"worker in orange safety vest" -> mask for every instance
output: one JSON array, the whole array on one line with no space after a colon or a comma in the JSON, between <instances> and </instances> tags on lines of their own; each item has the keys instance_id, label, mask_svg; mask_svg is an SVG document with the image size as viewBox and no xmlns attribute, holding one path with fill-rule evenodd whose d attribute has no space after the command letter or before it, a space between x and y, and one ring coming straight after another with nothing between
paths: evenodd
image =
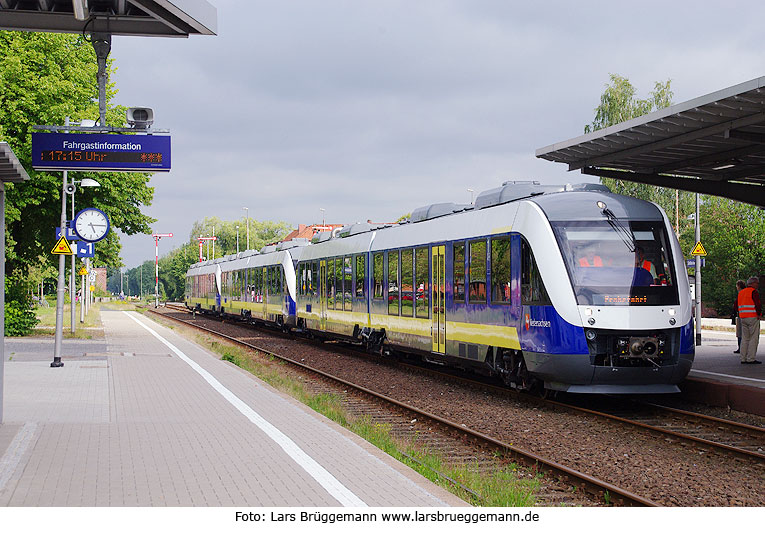
<instances>
[{"instance_id":1,"label":"worker in orange safety vest","mask_svg":"<svg viewBox=\"0 0 765 533\"><path fill-rule=\"evenodd\" d=\"M645 259L645 253L643 247L636 247L636 262L635 266L646 270L650 272L651 276L655 283L658 278L657 274L656 269L652 262Z\"/></svg>"},{"instance_id":2,"label":"worker in orange safety vest","mask_svg":"<svg viewBox=\"0 0 765 533\"><path fill-rule=\"evenodd\" d=\"M742 338L740 351L741 355L741 364L759 364L762 362L755 359L759 342L760 330L760 320L762 317L762 307L758 292L759 280L757 277L750 277L747 281L747 287L740 291L737 298L738 314L742 329Z\"/></svg>"}]
</instances>

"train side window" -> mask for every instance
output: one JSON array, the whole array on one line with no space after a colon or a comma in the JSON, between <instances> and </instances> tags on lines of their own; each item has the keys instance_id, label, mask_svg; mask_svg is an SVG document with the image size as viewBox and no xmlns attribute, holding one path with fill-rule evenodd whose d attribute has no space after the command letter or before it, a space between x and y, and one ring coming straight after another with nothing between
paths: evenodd
<instances>
[{"instance_id":1,"label":"train side window","mask_svg":"<svg viewBox=\"0 0 765 533\"><path fill-rule=\"evenodd\" d=\"M280 265L276 267L277 273L277 292L280 296L284 294L285 290L284 289L284 267Z\"/></svg>"},{"instance_id":2,"label":"train side window","mask_svg":"<svg viewBox=\"0 0 765 533\"><path fill-rule=\"evenodd\" d=\"M373 295L374 299L384 299L384 270L383 253L375 253L373 256L373 277L374 291Z\"/></svg>"},{"instance_id":3,"label":"train side window","mask_svg":"<svg viewBox=\"0 0 765 533\"><path fill-rule=\"evenodd\" d=\"M344 264L343 268L344 286L344 311L352 311L352 296L354 291L352 273L352 257L346 256L343 260Z\"/></svg>"},{"instance_id":4,"label":"train side window","mask_svg":"<svg viewBox=\"0 0 765 533\"><path fill-rule=\"evenodd\" d=\"M316 297L318 294L319 265L319 261L317 260L312 263L311 271L309 274L309 278L310 292L311 296Z\"/></svg>"},{"instance_id":5,"label":"train side window","mask_svg":"<svg viewBox=\"0 0 765 533\"><path fill-rule=\"evenodd\" d=\"M454 301L456 303L465 303L465 247L464 243L455 243L453 246L453 279Z\"/></svg>"},{"instance_id":6,"label":"train side window","mask_svg":"<svg viewBox=\"0 0 765 533\"><path fill-rule=\"evenodd\" d=\"M551 303L540 274L531 248L525 239L522 239L521 246L521 286L522 304L527 305L550 305Z\"/></svg>"},{"instance_id":7,"label":"train side window","mask_svg":"<svg viewBox=\"0 0 765 533\"><path fill-rule=\"evenodd\" d=\"M413 269L414 249L401 250L401 284L400 288L401 298L401 315L411 317L414 315L414 300L413 296L414 274Z\"/></svg>"},{"instance_id":8,"label":"train side window","mask_svg":"<svg viewBox=\"0 0 765 533\"><path fill-rule=\"evenodd\" d=\"M365 298L365 286L366 264L366 256L362 254L356 256L356 268L355 275L356 273L355 284L355 294L357 298Z\"/></svg>"},{"instance_id":9,"label":"train side window","mask_svg":"<svg viewBox=\"0 0 765 533\"><path fill-rule=\"evenodd\" d=\"M429 300L430 289L429 284L430 279L429 274L429 249L425 247L415 249L415 276L416 280L415 299L415 313L418 318L428 318L430 309Z\"/></svg>"},{"instance_id":10,"label":"train side window","mask_svg":"<svg viewBox=\"0 0 765 533\"><path fill-rule=\"evenodd\" d=\"M511 261L511 242L510 237L491 238L491 302L500 304L511 303L511 286L512 282Z\"/></svg>"},{"instance_id":11,"label":"train side window","mask_svg":"<svg viewBox=\"0 0 765 533\"><path fill-rule=\"evenodd\" d=\"M304 294L305 284L305 278L304 265L302 264L298 264L297 271L297 291L299 296L302 296Z\"/></svg>"},{"instance_id":12,"label":"train side window","mask_svg":"<svg viewBox=\"0 0 765 533\"><path fill-rule=\"evenodd\" d=\"M343 309L343 258L341 257L337 257L334 262L335 266L335 309L342 311Z\"/></svg>"},{"instance_id":13,"label":"train side window","mask_svg":"<svg viewBox=\"0 0 765 533\"><path fill-rule=\"evenodd\" d=\"M334 278L334 259L328 259L326 262L326 274L327 278L326 283L327 309L334 309L334 297L335 293Z\"/></svg>"},{"instance_id":14,"label":"train side window","mask_svg":"<svg viewBox=\"0 0 765 533\"><path fill-rule=\"evenodd\" d=\"M393 315L399 315L399 251L392 251L387 252L388 268L388 314Z\"/></svg>"},{"instance_id":15,"label":"train side window","mask_svg":"<svg viewBox=\"0 0 765 533\"><path fill-rule=\"evenodd\" d=\"M469 251L469 303L486 303L486 272L486 250L487 248L485 239L478 241L471 241Z\"/></svg>"}]
</instances>

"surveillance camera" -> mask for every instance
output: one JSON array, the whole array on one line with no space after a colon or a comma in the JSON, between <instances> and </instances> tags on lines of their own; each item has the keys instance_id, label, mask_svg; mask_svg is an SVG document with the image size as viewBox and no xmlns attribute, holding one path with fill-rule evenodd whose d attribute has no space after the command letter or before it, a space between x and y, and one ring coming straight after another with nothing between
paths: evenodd
<instances>
[{"instance_id":1,"label":"surveillance camera","mask_svg":"<svg viewBox=\"0 0 765 533\"><path fill-rule=\"evenodd\" d=\"M152 125L154 120L152 108L136 107L134 108L128 108L126 112L126 117L129 125L137 129L145 129Z\"/></svg>"},{"instance_id":2,"label":"surveillance camera","mask_svg":"<svg viewBox=\"0 0 765 533\"><path fill-rule=\"evenodd\" d=\"M73 194L76 190L76 188L74 184L67 184L65 189L67 194Z\"/></svg>"}]
</instances>

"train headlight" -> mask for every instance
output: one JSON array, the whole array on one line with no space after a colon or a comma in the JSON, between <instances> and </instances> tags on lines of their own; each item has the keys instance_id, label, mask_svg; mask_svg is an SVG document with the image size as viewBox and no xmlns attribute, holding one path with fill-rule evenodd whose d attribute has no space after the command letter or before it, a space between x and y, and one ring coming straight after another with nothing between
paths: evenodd
<instances>
[{"instance_id":1,"label":"train headlight","mask_svg":"<svg viewBox=\"0 0 765 533\"><path fill-rule=\"evenodd\" d=\"M670 308L668 311L669 316L674 316L676 314L676 310L674 308Z\"/></svg>"},{"instance_id":2,"label":"train headlight","mask_svg":"<svg viewBox=\"0 0 765 533\"><path fill-rule=\"evenodd\" d=\"M671 326L676 324L676 322L675 318L670 318L669 322Z\"/></svg>"},{"instance_id":3,"label":"train headlight","mask_svg":"<svg viewBox=\"0 0 765 533\"><path fill-rule=\"evenodd\" d=\"M588 340L592 341L596 339L597 335L595 330L588 329L587 331L586 329L585 335Z\"/></svg>"},{"instance_id":4,"label":"train headlight","mask_svg":"<svg viewBox=\"0 0 765 533\"><path fill-rule=\"evenodd\" d=\"M591 318L588 319L588 324L593 325L595 324L595 319L591 317Z\"/></svg>"}]
</instances>

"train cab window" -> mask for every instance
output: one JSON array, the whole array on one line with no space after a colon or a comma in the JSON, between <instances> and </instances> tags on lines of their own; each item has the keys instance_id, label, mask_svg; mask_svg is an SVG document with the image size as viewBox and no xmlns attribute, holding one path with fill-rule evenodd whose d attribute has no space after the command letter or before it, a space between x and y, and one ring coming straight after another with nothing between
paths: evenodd
<instances>
[{"instance_id":1,"label":"train cab window","mask_svg":"<svg viewBox=\"0 0 765 533\"><path fill-rule=\"evenodd\" d=\"M429 249L425 247L415 249L415 279L416 283L415 296L415 313L418 318L428 318L430 309L429 300L430 289L429 284L430 279L429 274Z\"/></svg>"},{"instance_id":2,"label":"train cab window","mask_svg":"<svg viewBox=\"0 0 765 533\"><path fill-rule=\"evenodd\" d=\"M456 303L465 303L465 245L461 243L453 245L453 279L454 301Z\"/></svg>"},{"instance_id":3,"label":"train cab window","mask_svg":"<svg viewBox=\"0 0 765 533\"><path fill-rule=\"evenodd\" d=\"M510 237L491 238L491 300L493 304L501 303L499 304L511 303L511 286L512 282L511 263L511 242Z\"/></svg>"},{"instance_id":4,"label":"train cab window","mask_svg":"<svg viewBox=\"0 0 765 533\"><path fill-rule=\"evenodd\" d=\"M521 293L523 305L550 305L551 303L535 260L532 249L525 239L522 239L521 248Z\"/></svg>"},{"instance_id":5,"label":"train cab window","mask_svg":"<svg viewBox=\"0 0 765 533\"><path fill-rule=\"evenodd\" d=\"M668 229L661 220L631 220L624 218L614 222L610 220L584 221L562 221L553 223L553 228L579 305L617 306L678 305L679 297Z\"/></svg>"},{"instance_id":6,"label":"train cab window","mask_svg":"<svg viewBox=\"0 0 765 533\"><path fill-rule=\"evenodd\" d=\"M400 287L401 299L401 316L406 316L410 317L414 316L414 300L413 296L414 274L413 268L414 250L412 249L401 250L401 283Z\"/></svg>"},{"instance_id":7,"label":"train cab window","mask_svg":"<svg viewBox=\"0 0 765 533\"><path fill-rule=\"evenodd\" d=\"M471 241L469 251L469 303L486 303L486 240Z\"/></svg>"},{"instance_id":8,"label":"train cab window","mask_svg":"<svg viewBox=\"0 0 765 533\"><path fill-rule=\"evenodd\" d=\"M343 292L344 308L345 311L352 311L352 298L354 287L353 288L352 267L352 258L347 256L343 258L343 270L344 288Z\"/></svg>"},{"instance_id":9,"label":"train cab window","mask_svg":"<svg viewBox=\"0 0 765 533\"><path fill-rule=\"evenodd\" d=\"M356 256L356 260L355 262L356 266L355 273L355 296L358 298L365 298L365 286L366 264L366 256L362 254Z\"/></svg>"},{"instance_id":10,"label":"train cab window","mask_svg":"<svg viewBox=\"0 0 765 533\"><path fill-rule=\"evenodd\" d=\"M375 253L373 256L373 295L374 299L384 299L384 274L383 253Z\"/></svg>"},{"instance_id":11,"label":"train cab window","mask_svg":"<svg viewBox=\"0 0 765 533\"><path fill-rule=\"evenodd\" d=\"M399 279L398 275L399 271L399 251L392 251L387 253L388 269L388 314L393 315L399 315Z\"/></svg>"},{"instance_id":12,"label":"train cab window","mask_svg":"<svg viewBox=\"0 0 765 533\"><path fill-rule=\"evenodd\" d=\"M326 262L326 289L327 307L330 309L334 309L335 284L334 269L334 259L328 259Z\"/></svg>"}]
</instances>

